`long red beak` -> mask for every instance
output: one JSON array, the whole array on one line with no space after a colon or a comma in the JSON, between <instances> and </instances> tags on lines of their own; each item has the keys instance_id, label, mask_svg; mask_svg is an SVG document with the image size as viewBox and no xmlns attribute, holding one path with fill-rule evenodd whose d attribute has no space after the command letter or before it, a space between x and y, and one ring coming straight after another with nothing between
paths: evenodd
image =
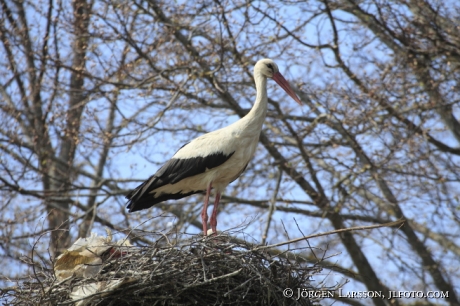
<instances>
[{"instance_id":1,"label":"long red beak","mask_svg":"<svg viewBox=\"0 0 460 306\"><path fill-rule=\"evenodd\" d=\"M285 90L287 94L293 98L299 105L303 105L302 104L300 100L295 93L281 73L277 72L272 77L275 82Z\"/></svg>"}]
</instances>

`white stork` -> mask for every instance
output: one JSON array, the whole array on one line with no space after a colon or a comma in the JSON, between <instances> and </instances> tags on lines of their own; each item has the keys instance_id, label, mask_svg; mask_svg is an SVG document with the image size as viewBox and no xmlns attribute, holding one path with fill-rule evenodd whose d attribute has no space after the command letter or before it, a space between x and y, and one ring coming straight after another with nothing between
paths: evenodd
<instances>
[{"instance_id":1,"label":"white stork","mask_svg":"<svg viewBox=\"0 0 460 306\"><path fill-rule=\"evenodd\" d=\"M215 189L215 200L210 222L213 233L216 233L218 204L222 193L228 184L238 178L245 169L256 150L261 130L267 111L267 78L271 78L279 85L297 102L301 104L300 100L280 72L275 62L270 59L262 59L257 62L254 68L254 76L257 93L255 103L247 115L231 125L200 136L181 147L170 160L163 165L156 173L126 196L128 200L127 207L131 212L149 208L156 204L167 200L183 198L190 195L206 191L203 208L201 213L204 235L207 235L207 223L208 219L207 210L211 189Z\"/></svg>"}]
</instances>

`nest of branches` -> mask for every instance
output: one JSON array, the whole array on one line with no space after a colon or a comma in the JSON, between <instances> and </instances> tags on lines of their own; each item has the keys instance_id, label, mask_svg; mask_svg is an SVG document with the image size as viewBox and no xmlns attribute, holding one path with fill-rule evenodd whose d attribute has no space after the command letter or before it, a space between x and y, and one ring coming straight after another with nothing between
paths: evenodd
<instances>
[{"instance_id":1,"label":"nest of branches","mask_svg":"<svg viewBox=\"0 0 460 306\"><path fill-rule=\"evenodd\" d=\"M258 248L247 242L234 239L224 233L216 236L187 239L173 245L163 242L148 246L118 246L100 255L102 262L97 273L88 277L72 276L64 280L58 280L54 269L45 267L41 264L33 263L35 273L32 280L6 290L3 294L8 300L10 305L193 305L314 305L317 301L304 298L296 300L298 288L309 290L315 290L310 283L311 277L321 271L318 266L308 266L283 253L270 252L268 248ZM291 287L294 291L293 298L285 298L283 290Z\"/></svg>"}]
</instances>

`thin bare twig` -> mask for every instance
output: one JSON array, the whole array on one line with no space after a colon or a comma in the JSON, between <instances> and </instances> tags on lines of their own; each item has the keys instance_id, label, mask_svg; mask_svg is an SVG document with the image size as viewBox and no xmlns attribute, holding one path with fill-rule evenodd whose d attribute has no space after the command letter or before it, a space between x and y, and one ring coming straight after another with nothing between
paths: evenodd
<instances>
[{"instance_id":1,"label":"thin bare twig","mask_svg":"<svg viewBox=\"0 0 460 306\"><path fill-rule=\"evenodd\" d=\"M276 186L273 195L271 199L268 213L266 226L263 234L261 244L263 245L265 244L268 233L270 226L273 214L275 210L276 201L280 186L281 183L283 170L279 167L278 169Z\"/></svg>"},{"instance_id":2,"label":"thin bare twig","mask_svg":"<svg viewBox=\"0 0 460 306\"><path fill-rule=\"evenodd\" d=\"M402 226L405 220L400 220L396 221L383 224L366 226L360 226L336 230L320 233L298 238L283 242L266 246L262 246L251 249L253 251L271 248L278 247L284 245L290 244L304 240L318 237L341 233L345 232L349 232L359 230L363 230L379 228L384 227L392 227L398 225Z\"/></svg>"}]
</instances>

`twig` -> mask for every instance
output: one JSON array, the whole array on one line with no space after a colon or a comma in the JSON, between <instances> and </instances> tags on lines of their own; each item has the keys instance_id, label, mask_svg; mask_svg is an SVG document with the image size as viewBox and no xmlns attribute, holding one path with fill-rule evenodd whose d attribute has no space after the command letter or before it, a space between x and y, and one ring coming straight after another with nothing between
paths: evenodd
<instances>
[{"instance_id":1,"label":"twig","mask_svg":"<svg viewBox=\"0 0 460 306\"><path fill-rule=\"evenodd\" d=\"M230 277L236 275L242 271L242 268L239 269L233 272L217 277L210 279L205 280L205 281L200 283L196 283L189 285L188 285L183 288L191 288L214 282L218 280Z\"/></svg>"},{"instance_id":2,"label":"twig","mask_svg":"<svg viewBox=\"0 0 460 306\"><path fill-rule=\"evenodd\" d=\"M203 249L200 255L202 265L203 269L203 277L206 283L208 280L206 276L206 264L204 262L203 254L204 250L205 249Z\"/></svg>"},{"instance_id":3,"label":"twig","mask_svg":"<svg viewBox=\"0 0 460 306\"><path fill-rule=\"evenodd\" d=\"M266 225L262 238L261 244L264 245L266 241L268 234L269 229L273 214L275 210L275 206L277 197L279 191L280 185L282 179L282 175L283 171L281 167L279 167L278 170L277 180L275 189L272 197L270 201L270 205L269 207L267 221Z\"/></svg>"},{"instance_id":4,"label":"twig","mask_svg":"<svg viewBox=\"0 0 460 306\"><path fill-rule=\"evenodd\" d=\"M397 225L401 225L406 221L404 220L400 220L392 222L377 225L365 226L360 226L342 229L335 230L321 233L311 235L299 238L294 239L287 241L275 244L264 246L260 246L252 249L249 251L254 251L271 248L278 247L284 245L293 243L308 239L334 234L353 231L358 230L362 230L379 228L384 227L392 227Z\"/></svg>"},{"instance_id":5,"label":"twig","mask_svg":"<svg viewBox=\"0 0 460 306\"><path fill-rule=\"evenodd\" d=\"M252 277L247 280L238 286L227 292L223 295L223 297L227 297L229 294L230 293L242 287L247 283L254 279L255 277L256 276Z\"/></svg>"}]
</instances>

